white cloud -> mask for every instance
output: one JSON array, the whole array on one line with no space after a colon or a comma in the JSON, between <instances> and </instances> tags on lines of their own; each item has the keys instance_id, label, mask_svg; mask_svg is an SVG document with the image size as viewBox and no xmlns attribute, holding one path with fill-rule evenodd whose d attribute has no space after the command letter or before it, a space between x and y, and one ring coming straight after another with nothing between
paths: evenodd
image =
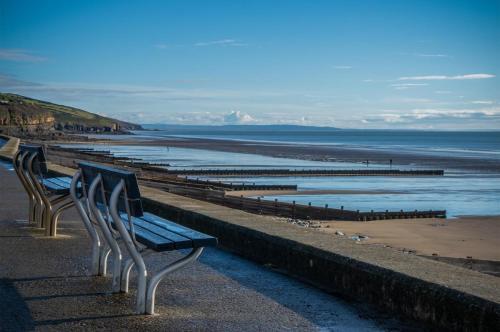
<instances>
[{"instance_id":1,"label":"white cloud","mask_svg":"<svg viewBox=\"0 0 500 332\"><path fill-rule=\"evenodd\" d=\"M476 101L471 101L472 104L477 104L490 105L494 104L494 101L486 100L474 100Z\"/></svg>"},{"instance_id":2,"label":"white cloud","mask_svg":"<svg viewBox=\"0 0 500 332\"><path fill-rule=\"evenodd\" d=\"M4 88L25 87L34 87L39 86L41 85L37 83L20 80L14 77L0 74L0 88Z\"/></svg>"},{"instance_id":3,"label":"white cloud","mask_svg":"<svg viewBox=\"0 0 500 332\"><path fill-rule=\"evenodd\" d=\"M32 54L32 52L26 50L20 49L0 49L0 60L12 61L21 62L40 62L48 60L44 57L39 56Z\"/></svg>"},{"instance_id":4,"label":"white cloud","mask_svg":"<svg viewBox=\"0 0 500 332\"><path fill-rule=\"evenodd\" d=\"M461 120L468 119L483 120L487 121L493 119L500 120L500 107L490 107L492 108L474 109L414 109L408 112L386 111L388 112L364 119L370 123L378 122L393 123L413 123L426 120Z\"/></svg>"},{"instance_id":5,"label":"white cloud","mask_svg":"<svg viewBox=\"0 0 500 332\"><path fill-rule=\"evenodd\" d=\"M485 117L500 117L500 108L486 108L477 110L471 109L417 109L413 110L412 114L416 119L431 118L439 117L460 118Z\"/></svg>"},{"instance_id":6,"label":"white cloud","mask_svg":"<svg viewBox=\"0 0 500 332\"><path fill-rule=\"evenodd\" d=\"M224 123L231 124L242 124L255 122L256 120L249 115L250 114L243 113L239 111L231 111L230 113L225 115L223 119Z\"/></svg>"},{"instance_id":7,"label":"white cloud","mask_svg":"<svg viewBox=\"0 0 500 332\"><path fill-rule=\"evenodd\" d=\"M247 46L247 44L236 41L238 40L232 39L220 39L222 40L218 40L203 42L199 42L194 44L194 46L200 47L209 46Z\"/></svg>"},{"instance_id":8,"label":"white cloud","mask_svg":"<svg viewBox=\"0 0 500 332\"><path fill-rule=\"evenodd\" d=\"M402 81L409 80L460 80L483 79L492 78L496 77L495 75L491 74L477 73L479 74L469 74L452 76L440 75L415 76L404 77L400 77L398 80Z\"/></svg>"},{"instance_id":9,"label":"white cloud","mask_svg":"<svg viewBox=\"0 0 500 332\"><path fill-rule=\"evenodd\" d=\"M342 65L337 65L333 66L334 69L341 70L348 70L353 68L352 66Z\"/></svg>"},{"instance_id":10,"label":"white cloud","mask_svg":"<svg viewBox=\"0 0 500 332\"><path fill-rule=\"evenodd\" d=\"M170 47L170 45L161 43L160 43L153 45L155 48L162 49L166 49Z\"/></svg>"},{"instance_id":11,"label":"white cloud","mask_svg":"<svg viewBox=\"0 0 500 332\"><path fill-rule=\"evenodd\" d=\"M416 54L416 56L421 57L427 57L444 58L448 58L449 56L450 55L442 54Z\"/></svg>"},{"instance_id":12,"label":"white cloud","mask_svg":"<svg viewBox=\"0 0 500 332\"><path fill-rule=\"evenodd\" d=\"M424 86L428 86L428 84L426 83L400 83L396 84L391 84L390 86L397 90L405 90L410 88Z\"/></svg>"},{"instance_id":13,"label":"white cloud","mask_svg":"<svg viewBox=\"0 0 500 332\"><path fill-rule=\"evenodd\" d=\"M383 120L385 122L391 123L395 123L404 122L404 120L402 116L398 114L392 114L389 113L385 114L380 114L380 116Z\"/></svg>"},{"instance_id":14,"label":"white cloud","mask_svg":"<svg viewBox=\"0 0 500 332\"><path fill-rule=\"evenodd\" d=\"M177 44L159 43L152 45L154 48L161 49L172 49L179 48L194 47L223 46L230 46L234 47L243 46L248 46L248 44L239 41L235 39L222 39L218 40L208 41L194 43L190 44Z\"/></svg>"},{"instance_id":15,"label":"white cloud","mask_svg":"<svg viewBox=\"0 0 500 332\"><path fill-rule=\"evenodd\" d=\"M392 87L397 87L404 86L408 87L419 86L426 86L429 84L425 83L399 83L395 84L391 84Z\"/></svg>"}]
</instances>

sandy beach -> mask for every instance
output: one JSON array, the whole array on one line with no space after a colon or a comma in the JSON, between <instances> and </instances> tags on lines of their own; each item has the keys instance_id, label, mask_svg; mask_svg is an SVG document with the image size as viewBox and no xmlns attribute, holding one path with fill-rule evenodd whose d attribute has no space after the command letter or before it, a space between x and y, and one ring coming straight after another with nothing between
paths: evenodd
<instances>
[{"instance_id":1,"label":"sandy beach","mask_svg":"<svg viewBox=\"0 0 500 332\"><path fill-rule=\"evenodd\" d=\"M475 259L500 261L500 216L480 216L476 217L468 216L454 219L405 219L383 220L364 222L334 221L321 223L320 231L334 234L338 231L343 232L345 236L362 235L368 236L368 239L362 240L360 244L376 244L387 245L399 249L414 250L418 254L429 256L435 254L446 257L463 258L471 257Z\"/></svg>"}]
</instances>

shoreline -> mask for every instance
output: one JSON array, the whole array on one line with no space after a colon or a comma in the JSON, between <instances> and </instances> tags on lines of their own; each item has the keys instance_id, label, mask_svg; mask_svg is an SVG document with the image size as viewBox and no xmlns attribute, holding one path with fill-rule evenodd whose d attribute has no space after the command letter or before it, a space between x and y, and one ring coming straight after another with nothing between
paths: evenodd
<instances>
[{"instance_id":1,"label":"shoreline","mask_svg":"<svg viewBox=\"0 0 500 332\"><path fill-rule=\"evenodd\" d=\"M361 167L365 165L367 160L373 164L389 166L389 160L393 160L393 166L410 166L465 171L474 171L484 173L500 173L500 161L495 159L449 156L428 155L407 151L387 151L360 149L328 145L310 145L304 144L296 145L288 143L277 143L197 138L166 137L157 139L145 139L131 135L131 138L119 139L100 139L94 138L90 141L54 141L53 144L87 144L91 143L98 144L128 145L137 146L158 146L197 149L215 151L251 154L280 158L285 158L303 160L331 162L342 162L359 163Z\"/></svg>"},{"instance_id":2,"label":"shoreline","mask_svg":"<svg viewBox=\"0 0 500 332\"><path fill-rule=\"evenodd\" d=\"M334 195L369 195L392 194L405 194L408 192L398 191L385 191L365 190L335 189L330 190L252 190L226 191L224 195L231 196L241 196L245 197L260 196L289 195L323 195L327 194Z\"/></svg>"}]
</instances>

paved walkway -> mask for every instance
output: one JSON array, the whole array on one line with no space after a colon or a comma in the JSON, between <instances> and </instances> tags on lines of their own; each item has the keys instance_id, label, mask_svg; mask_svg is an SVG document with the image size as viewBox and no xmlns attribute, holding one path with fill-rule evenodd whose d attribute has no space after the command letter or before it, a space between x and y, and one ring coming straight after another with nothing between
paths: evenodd
<instances>
[{"instance_id":1,"label":"paved walkway","mask_svg":"<svg viewBox=\"0 0 500 332\"><path fill-rule=\"evenodd\" d=\"M89 277L88 272L90 248L86 233L75 211L69 211L62 219L58 238L44 238L42 230L34 228L27 224L27 198L13 171L6 168L2 162L0 171L0 331L41 330L72 330L76 329L189 331L194 330L227 331L287 331L291 330L352 331L397 330L403 327L400 322L348 303L295 280L221 250L215 249L206 250L199 261L171 275L160 284L157 293L157 316L139 316L133 314L134 294L110 294L110 279L105 277ZM174 252L151 257L146 261L149 266L159 266L178 257Z\"/></svg>"}]
</instances>

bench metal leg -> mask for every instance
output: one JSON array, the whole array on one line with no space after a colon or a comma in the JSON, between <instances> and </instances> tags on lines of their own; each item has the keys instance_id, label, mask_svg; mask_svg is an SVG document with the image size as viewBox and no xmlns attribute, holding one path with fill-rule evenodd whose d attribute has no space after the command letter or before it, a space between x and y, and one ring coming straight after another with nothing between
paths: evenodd
<instances>
[{"instance_id":1,"label":"bench metal leg","mask_svg":"<svg viewBox=\"0 0 500 332\"><path fill-rule=\"evenodd\" d=\"M134 265L134 261L131 257L125 261L125 263L123 267L121 279L121 291L127 293L128 293L129 289L129 278L131 270Z\"/></svg>"},{"instance_id":2,"label":"bench metal leg","mask_svg":"<svg viewBox=\"0 0 500 332\"><path fill-rule=\"evenodd\" d=\"M47 203L48 208L45 211L45 236L56 236L56 231L55 227L60 214L65 210L74 205L73 201L66 202L58 207L54 209L54 205L63 202L69 198L69 194L67 194L55 198L55 199L51 200L46 196L48 204Z\"/></svg>"},{"instance_id":3,"label":"bench metal leg","mask_svg":"<svg viewBox=\"0 0 500 332\"><path fill-rule=\"evenodd\" d=\"M197 259L201 254L204 248L196 248L191 251L188 255L167 266L152 277L151 278L148 284L146 296L146 309L145 313L150 315L154 314L155 299L155 295L157 287L159 283L166 275L175 271L181 268L187 264Z\"/></svg>"},{"instance_id":4,"label":"bench metal leg","mask_svg":"<svg viewBox=\"0 0 500 332\"><path fill-rule=\"evenodd\" d=\"M129 289L129 282L130 274L131 270L134 265L134 261L133 258L130 258L125 261L122 271L121 278L121 291L125 293L128 293ZM148 250L142 252L142 257L144 257L154 252L155 251Z\"/></svg>"},{"instance_id":5,"label":"bench metal leg","mask_svg":"<svg viewBox=\"0 0 500 332\"><path fill-rule=\"evenodd\" d=\"M45 206L42 199L39 194L35 191L34 192L35 197L34 206L34 220L38 228L43 228L43 224L44 216Z\"/></svg>"},{"instance_id":6,"label":"bench metal leg","mask_svg":"<svg viewBox=\"0 0 500 332\"><path fill-rule=\"evenodd\" d=\"M32 197L33 210L29 212L34 223L36 223L37 227L42 228L43 214L44 207L43 202L40 196L36 190L34 185L27 171L21 170L23 175L26 180L28 186Z\"/></svg>"},{"instance_id":7,"label":"bench metal leg","mask_svg":"<svg viewBox=\"0 0 500 332\"><path fill-rule=\"evenodd\" d=\"M68 201L57 208L55 212L53 213L51 218L49 230L49 234L47 235L54 237L57 235L57 225L60 214L65 210L75 205L73 201Z\"/></svg>"},{"instance_id":8,"label":"bench metal leg","mask_svg":"<svg viewBox=\"0 0 500 332\"><path fill-rule=\"evenodd\" d=\"M78 198L77 191L77 184L81 175L79 171L74 174L70 187L70 194L73 201L81 218L86 229L91 239L92 244L91 265L91 275L99 275L99 265L100 253L102 246L102 244L96 229L90 220L89 215L90 211L86 210L80 198Z\"/></svg>"},{"instance_id":9,"label":"bench metal leg","mask_svg":"<svg viewBox=\"0 0 500 332\"><path fill-rule=\"evenodd\" d=\"M111 215L114 221L114 226L118 229L123 241L135 264L137 271L137 289L136 312L141 314L145 313L145 300L147 281L147 270L143 259L136 247L128 231L125 227L117 210L118 202L121 191L124 189L124 182L122 179L119 184L114 189L111 196L109 205Z\"/></svg>"},{"instance_id":10,"label":"bench metal leg","mask_svg":"<svg viewBox=\"0 0 500 332\"><path fill-rule=\"evenodd\" d=\"M36 224L38 228L43 228L43 224L44 216L45 206L42 200L39 196L40 195L36 195L35 212L35 218Z\"/></svg>"},{"instance_id":11,"label":"bench metal leg","mask_svg":"<svg viewBox=\"0 0 500 332\"><path fill-rule=\"evenodd\" d=\"M112 290L114 292L120 292L121 268L122 254L117 242L114 238L101 212L97 206L95 200L97 186L99 185L102 179L99 175L91 184L89 190L88 198L91 212L94 217L97 221L100 227L102 233L108 245L111 249L113 255Z\"/></svg>"},{"instance_id":12,"label":"bench metal leg","mask_svg":"<svg viewBox=\"0 0 500 332\"><path fill-rule=\"evenodd\" d=\"M22 153L19 150L13 158L13 165L16 173L28 196L29 202L29 208L28 221L30 224L35 223L35 197L33 193L33 190L30 185L28 181L25 177L22 168L23 162L29 152Z\"/></svg>"},{"instance_id":13,"label":"bench metal leg","mask_svg":"<svg viewBox=\"0 0 500 332\"><path fill-rule=\"evenodd\" d=\"M102 276L106 276L107 272L107 262L110 254L112 250L108 247L103 247L100 253L99 257L99 261L98 274L96 275Z\"/></svg>"},{"instance_id":14,"label":"bench metal leg","mask_svg":"<svg viewBox=\"0 0 500 332\"><path fill-rule=\"evenodd\" d=\"M31 224L35 223L35 205L34 196L33 198L30 194L29 199L29 213L28 222Z\"/></svg>"},{"instance_id":15,"label":"bench metal leg","mask_svg":"<svg viewBox=\"0 0 500 332\"><path fill-rule=\"evenodd\" d=\"M51 219L47 217L47 213L51 213L46 210L51 208L50 206L50 202L44 192L36 176L33 172L33 164L34 160L38 155L35 153L29 157L28 162L27 171L25 171L26 176L28 177L31 183L32 188L34 189L34 193L38 202L38 213L39 221L38 219L39 227L42 228L49 227L50 220Z\"/></svg>"}]
</instances>

